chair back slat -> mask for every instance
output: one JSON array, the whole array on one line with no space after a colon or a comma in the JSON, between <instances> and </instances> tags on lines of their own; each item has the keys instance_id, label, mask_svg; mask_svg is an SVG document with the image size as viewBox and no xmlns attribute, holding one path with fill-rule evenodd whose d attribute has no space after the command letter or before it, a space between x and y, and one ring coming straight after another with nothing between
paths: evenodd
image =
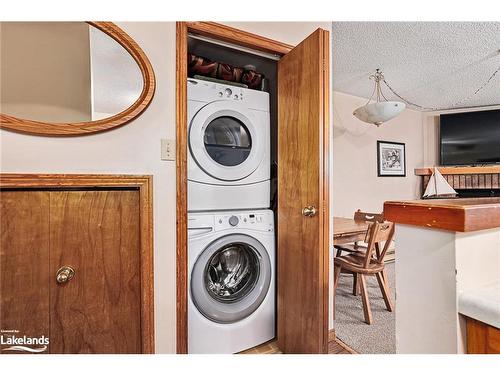
<instances>
[{"instance_id":1,"label":"chair back slat","mask_svg":"<svg viewBox=\"0 0 500 375\"><path fill-rule=\"evenodd\" d=\"M381 253L380 254L378 261L379 263L383 263L383 261L388 250L392 242L394 236L395 230L395 224L390 222L391 226L387 234L389 235L385 238L386 239L380 241L385 241L384 247Z\"/></svg>"},{"instance_id":2,"label":"chair back slat","mask_svg":"<svg viewBox=\"0 0 500 375\"><path fill-rule=\"evenodd\" d=\"M369 226L365 240L368 244L367 250L365 254L364 267L367 268L372 260L372 254L375 248L376 244L380 244L380 242L385 242L384 248L380 254L376 259L377 263L382 263L394 235L394 223L386 221L381 223L376 221Z\"/></svg>"},{"instance_id":3,"label":"chair back slat","mask_svg":"<svg viewBox=\"0 0 500 375\"><path fill-rule=\"evenodd\" d=\"M354 220L357 221L378 222L384 222L383 213L376 213L364 212L359 209L354 213Z\"/></svg>"}]
</instances>

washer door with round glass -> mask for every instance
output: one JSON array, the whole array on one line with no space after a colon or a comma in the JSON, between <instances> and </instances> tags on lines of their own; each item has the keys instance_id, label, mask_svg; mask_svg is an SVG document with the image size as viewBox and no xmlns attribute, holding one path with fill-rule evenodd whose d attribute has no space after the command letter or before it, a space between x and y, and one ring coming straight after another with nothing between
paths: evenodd
<instances>
[{"instance_id":1,"label":"washer door with round glass","mask_svg":"<svg viewBox=\"0 0 500 375\"><path fill-rule=\"evenodd\" d=\"M226 181L236 181L247 177L255 171L262 161L265 149L260 136L253 121L251 112L240 104L226 101L218 101L207 104L195 114L190 124L189 137L190 151L196 163L208 174L214 178Z\"/></svg>"},{"instance_id":2,"label":"washer door with round glass","mask_svg":"<svg viewBox=\"0 0 500 375\"><path fill-rule=\"evenodd\" d=\"M233 234L219 238L206 247L194 264L191 276L191 296L194 304L200 313L212 321L225 324L237 322L251 315L262 303L269 289L272 269L269 256L263 245L256 239L247 235L239 234Z\"/></svg>"}]
</instances>

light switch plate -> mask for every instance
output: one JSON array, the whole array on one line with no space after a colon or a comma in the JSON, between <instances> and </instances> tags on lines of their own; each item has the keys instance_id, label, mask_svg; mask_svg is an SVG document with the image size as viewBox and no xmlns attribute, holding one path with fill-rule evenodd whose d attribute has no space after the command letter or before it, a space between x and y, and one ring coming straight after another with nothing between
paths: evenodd
<instances>
[{"instance_id":1,"label":"light switch plate","mask_svg":"<svg viewBox=\"0 0 500 375\"><path fill-rule=\"evenodd\" d=\"M175 143L173 139L161 139L161 160L174 161L175 159Z\"/></svg>"}]
</instances>

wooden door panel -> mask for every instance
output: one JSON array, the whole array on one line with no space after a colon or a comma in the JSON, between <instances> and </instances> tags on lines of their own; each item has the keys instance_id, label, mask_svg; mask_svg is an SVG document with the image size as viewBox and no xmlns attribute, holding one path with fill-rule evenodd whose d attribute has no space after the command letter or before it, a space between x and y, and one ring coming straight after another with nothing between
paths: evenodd
<instances>
[{"instance_id":1,"label":"wooden door panel","mask_svg":"<svg viewBox=\"0 0 500 375\"><path fill-rule=\"evenodd\" d=\"M51 324L51 353L141 353L141 321L140 310L141 304L140 281L140 221L139 192L135 190L104 190L100 191L51 191L50 202L50 238L51 246L50 269L51 281L50 296ZM55 277L57 270L64 265L69 265L75 269L75 277L65 284L57 284Z\"/></svg>"},{"instance_id":2,"label":"wooden door panel","mask_svg":"<svg viewBox=\"0 0 500 375\"><path fill-rule=\"evenodd\" d=\"M49 337L49 281L48 277L49 259L49 193L41 191L0 191L0 224L1 232L0 255L0 326L1 334L6 341L8 336L40 338L42 336ZM2 351L0 353L22 353L22 351ZM27 345L32 348L41 348L45 345ZM13 345L1 345L2 350Z\"/></svg>"},{"instance_id":3,"label":"wooden door panel","mask_svg":"<svg viewBox=\"0 0 500 375\"><path fill-rule=\"evenodd\" d=\"M329 241L328 224L329 211L328 202L328 85L328 32L319 29L281 59L278 64L278 239L278 344L281 350L287 353L326 353L328 349L328 245ZM307 206L314 206L318 212L312 217L302 216L302 209Z\"/></svg>"}]
</instances>

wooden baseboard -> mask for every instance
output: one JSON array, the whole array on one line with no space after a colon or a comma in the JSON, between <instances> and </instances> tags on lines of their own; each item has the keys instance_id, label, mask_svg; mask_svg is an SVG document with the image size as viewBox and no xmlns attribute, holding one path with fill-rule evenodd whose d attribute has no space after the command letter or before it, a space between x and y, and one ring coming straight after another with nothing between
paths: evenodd
<instances>
[{"instance_id":1,"label":"wooden baseboard","mask_svg":"<svg viewBox=\"0 0 500 375\"><path fill-rule=\"evenodd\" d=\"M330 329L328 335L328 341L330 342L334 341L340 346L347 351L352 354L359 354L351 348L346 344L337 338L336 339L335 331L334 329Z\"/></svg>"},{"instance_id":2,"label":"wooden baseboard","mask_svg":"<svg viewBox=\"0 0 500 375\"><path fill-rule=\"evenodd\" d=\"M336 338L335 331L336 330L332 329L330 331L329 329L328 336L328 340L329 342L335 340Z\"/></svg>"}]
</instances>

